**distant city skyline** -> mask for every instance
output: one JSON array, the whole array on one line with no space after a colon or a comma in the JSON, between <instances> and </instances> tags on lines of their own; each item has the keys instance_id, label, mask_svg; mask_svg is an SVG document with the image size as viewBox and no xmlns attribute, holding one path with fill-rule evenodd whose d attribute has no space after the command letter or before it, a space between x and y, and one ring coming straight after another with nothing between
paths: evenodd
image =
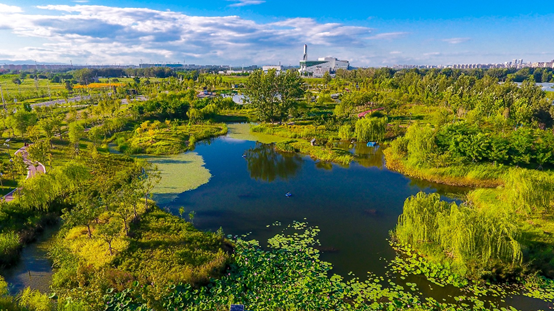
<instances>
[{"instance_id":1,"label":"distant city skyline","mask_svg":"<svg viewBox=\"0 0 554 311\"><path fill-rule=\"evenodd\" d=\"M347 60L355 67L374 67L402 65L431 66L462 64L492 64L509 62L514 59L523 59L528 63L549 62L554 58L554 43L549 38L554 25L554 10L542 2L531 0L523 4L513 1L470 1L454 4L431 1L417 3L405 1L395 2L394 7L381 2L365 2L346 0L339 3L329 1L223 0L187 2L172 0L156 3L143 0L122 0L115 3L105 0L0 0L0 61L32 60L40 63L109 64L172 63L190 63L204 65L273 65L298 66L303 54L303 44L309 44L312 58L331 57ZM540 15L532 10L540 6Z\"/></svg>"}]
</instances>

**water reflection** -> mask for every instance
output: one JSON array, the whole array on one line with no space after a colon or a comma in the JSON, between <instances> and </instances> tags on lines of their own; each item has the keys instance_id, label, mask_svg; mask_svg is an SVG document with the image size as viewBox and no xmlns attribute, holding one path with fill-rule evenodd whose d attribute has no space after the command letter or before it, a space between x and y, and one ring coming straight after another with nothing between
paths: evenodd
<instances>
[{"instance_id":1,"label":"water reflection","mask_svg":"<svg viewBox=\"0 0 554 311\"><path fill-rule=\"evenodd\" d=\"M385 164L384 155L381 147L369 147L365 144L361 143L339 142L336 144L336 148L349 151L354 154L354 161L364 167L376 167L380 169L385 169Z\"/></svg>"},{"instance_id":2,"label":"water reflection","mask_svg":"<svg viewBox=\"0 0 554 311\"><path fill-rule=\"evenodd\" d=\"M247 163L247 167L250 174L251 178L268 182L272 182L278 178L284 180L288 179L295 176L301 168L303 161L301 157L295 154L282 154L275 151L274 146L260 143L256 143L255 147L247 150L245 153Z\"/></svg>"}]
</instances>

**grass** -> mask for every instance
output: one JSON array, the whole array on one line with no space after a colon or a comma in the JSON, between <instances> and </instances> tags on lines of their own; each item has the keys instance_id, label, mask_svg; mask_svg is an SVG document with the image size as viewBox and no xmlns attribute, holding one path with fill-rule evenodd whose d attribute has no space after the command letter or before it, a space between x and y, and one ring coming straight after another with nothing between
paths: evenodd
<instances>
[{"instance_id":1,"label":"grass","mask_svg":"<svg viewBox=\"0 0 554 311\"><path fill-rule=\"evenodd\" d=\"M413 167L405 160L400 158L392 152L392 148L388 148L383 151L385 155L387 169L392 170L414 178L421 179L441 184L464 187L470 187L493 188L503 184L502 177L506 169L499 166L495 166L491 164L473 164L444 167Z\"/></svg>"},{"instance_id":2,"label":"grass","mask_svg":"<svg viewBox=\"0 0 554 311\"><path fill-rule=\"evenodd\" d=\"M287 152L296 151L300 153L308 155L314 159L315 159L327 162L333 162L345 165L347 165L353 160L353 155L348 151L342 149L325 147L326 146L313 146L308 142L304 140L291 140L284 142L278 143L276 146L277 150Z\"/></svg>"},{"instance_id":3,"label":"grass","mask_svg":"<svg viewBox=\"0 0 554 311\"><path fill-rule=\"evenodd\" d=\"M176 154L193 149L195 143L201 140L226 134L228 127L224 124L207 124L181 125L175 121L171 121L169 126L164 123L154 123L144 122L135 132L123 132L119 133L114 136L115 140L119 147L119 151L128 154L140 154L161 155Z\"/></svg>"},{"instance_id":4,"label":"grass","mask_svg":"<svg viewBox=\"0 0 554 311\"><path fill-rule=\"evenodd\" d=\"M0 233L0 266L8 266L14 263L18 259L19 253L21 249L21 245L19 243L19 236L14 232L9 232L5 233Z\"/></svg>"},{"instance_id":5,"label":"grass","mask_svg":"<svg viewBox=\"0 0 554 311\"><path fill-rule=\"evenodd\" d=\"M235 124L227 124L229 130L228 135L229 137L240 140L252 141L256 141L267 144L279 142L289 140L283 137L256 132L253 132L250 130L251 126L249 123L237 123Z\"/></svg>"},{"instance_id":6,"label":"grass","mask_svg":"<svg viewBox=\"0 0 554 311\"><path fill-rule=\"evenodd\" d=\"M94 225L92 238L88 237L86 227L77 227L61 231L52 252L57 269L54 275L52 286L60 298L77 297L84 289L90 293L81 297L94 309L106 304L102 300L102 295L110 288L120 291L130 287L133 282L150 285L143 295L152 305L156 305L159 296L169 284L186 283L195 286L205 284L213 277L219 276L228 264L232 247L220 234L200 232L192 224L152 206L148 211L141 210L140 219L131 224L129 236L125 236L123 232L113 241L114 255L109 254L107 243L96 236L97 229L113 217L106 214L100 217L99 223Z\"/></svg>"}]
</instances>

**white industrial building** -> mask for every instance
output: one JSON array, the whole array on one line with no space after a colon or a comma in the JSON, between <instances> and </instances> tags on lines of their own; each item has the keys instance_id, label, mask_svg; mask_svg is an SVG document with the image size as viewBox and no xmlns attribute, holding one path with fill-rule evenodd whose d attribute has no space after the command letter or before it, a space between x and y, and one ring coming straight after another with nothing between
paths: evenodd
<instances>
[{"instance_id":1,"label":"white industrial building","mask_svg":"<svg viewBox=\"0 0 554 311\"><path fill-rule=\"evenodd\" d=\"M327 72L333 75L338 69L342 69L349 70L349 61L336 59L338 58L328 57L319 58L315 61L308 60L308 54L307 49L308 49L307 45L304 45L304 55L303 60L300 61L300 73L305 74L313 75L315 77L321 77Z\"/></svg>"}]
</instances>

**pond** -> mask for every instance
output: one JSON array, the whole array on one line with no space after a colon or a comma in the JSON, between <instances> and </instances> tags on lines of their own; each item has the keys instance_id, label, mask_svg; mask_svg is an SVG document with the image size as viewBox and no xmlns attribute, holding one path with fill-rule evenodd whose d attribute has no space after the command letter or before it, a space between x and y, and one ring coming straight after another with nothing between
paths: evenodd
<instances>
[{"instance_id":1,"label":"pond","mask_svg":"<svg viewBox=\"0 0 554 311\"><path fill-rule=\"evenodd\" d=\"M277 221L285 225L295 220L306 221L321 228L322 259L331 262L334 267L333 272L345 276L350 272L362 278L370 271L379 275L385 275L387 262L395 258L395 254L388 242L389 232L394 229L406 198L419 192L438 192L445 200L458 200L470 189L446 186L412 179L386 169L381 149L340 143L337 147L353 151L356 160L347 167L318 161L302 155L277 153L271 145L256 142L258 137L248 134L248 125L229 125L229 134L197 145L194 153L202 157L206 168L211 175L210 181L193 190L181 193L164 193L153 197L165 202L161 206L176 214L182 206L187 212L195 211L194 224L198 229L215 231L221 227L227 234L240 235L249 233L249 237L263 243L280 231L279 227L267 226ZM456 288L438 288L423 278L412 278L411 282L416 282L423 291L431 292L433 297L452 301L451 297L461 294ZM537 300L524 297L506 300L518 308L532 310L543 305ZM188 174L188 170L183 166L173 166L171 174ZM267 135L258 138L267 144L272 140ZM168 196L174 199L170 203L166 200ZM292 193L290 198L284 194ZM190 177L195 178L191 171Z\"/></svg>"},{"instance_id":2,"label":"pond","mask_svg":"<svg viewBox=\"0 0 554 311\"><path fill-rule=\"evenodd\" d=\"M285 225L295 220L308 222L321 229L322 259L333 264L333 272L346 277L351 272L363 279L368 271L382 276L388 271L387 262L395 258L395 253L388 243L389 232L394 229L406 198L421 191L429 193L437 192L446 200L458 200L471 189L446 186L412 179L388 170L385 165L382 150L361 145L337 144L337 148L350 150L356 158L348 167L317 161L303 155L277 153L268 142L284 140L276 136L251 134L248 124L229 124L229 135L197 144L196 150L181 155L166 157L144 157L158 166L163 177L154 197L160 206L178 215L180 206L185 208L185 214L195 211L194 225L202 230L215 230L222 228L225 233L236 235L249 234L250 238L259 240L264 247L267 239L282 231L279 227L269 226L277 221ZM33 288L47 291L52 272L43 247L53 233L47 232L39 242L24 248L21 263L5 275L7 280L14 285L13 291L29 285ZM453 287L439 287L418 276L413 276L405 280L395 279L400 284L408 282L417 283L421 295L441 301L453 302L453 296L465 295ZM546 309L550 306L539 300L521 296L507 297L503 303L499 298L487 297L500 305L510 305L522 310ZM291 198L284 195L291 192Z\"/></svg>"},{"instance_id":3,"label":"pond","mask_svg":"<svg viewBox=\"0 0 554 311\"><path fill-rule=\"evenodd\" d=\"M441 186L423 182L415 182L399 174L386 169L381 150L364 146L358 147L345 145L340 147L349 148L357 155L356 160L348 167L313 160L309 157L296 154L279 154L270 145L247 140L243 134L240 139L234 139L232 127L229 136L215 139L208 143L198 144L194 152L204 159L205 167L212 175L210 181L192 191L171 194L165 193L156 196L165 202L168 195L175 198L172 202L161 205L176 213L181 205L188 212L195 211L194 225L201 229L214 231L221 227L226 232L232 234L251 233L251 237L263 241L277 233L275 228L266 226L278 221L286 225L294 220L302 221L306 219L309 223L320 227L322 247L328 250L322 258L335 264L335 272L346 275L350 270L361 277L368 271L384 273L384 265L380 258L393 259L394 252L388 243L389 231L394 229L406 198L421 191L438 192L443 195L462 194L466 189ZM289 198L284 195L289 192L293 195Z\"/></svg>"}]
</instances>

